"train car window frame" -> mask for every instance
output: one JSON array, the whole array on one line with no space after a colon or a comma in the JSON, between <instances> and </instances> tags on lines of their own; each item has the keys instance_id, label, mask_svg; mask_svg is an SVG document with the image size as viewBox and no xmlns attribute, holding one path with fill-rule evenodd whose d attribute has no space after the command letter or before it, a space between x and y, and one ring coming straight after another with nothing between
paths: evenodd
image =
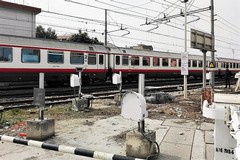
<instances>
[{"instance_id":1,"label":"train car window frame","mask_svg":"<svg viewBox=\"0 0 240 160\"><path fill-rule=\"evenodd\" d=\"M94 51L94 48L90 46L89 49L89 51Z\"/></svg>"},{"instance_id":2,"label":"train car window frame","mask_svg":"<svg viewBox=\"0 0 240 160\"><path fill-rule=\"evenodd\" d=\"M88 65L96 65L97 61L96 63L96 57L97 59L96 54L88 54Z\"/></svg>"},{"instance_id":3,"label":"train car window frame","mask_svg":"<svg viewBox=\"0 0 240 160\"><path fill-rule=\"evenodd\" d=\"M228 67L227 66L227 62L224 62L224 68Z\"/></svg>"},{"instance_id":4,"label":"train car window frame","mask_svg":"<svg viewBox=\"0 0 240 160\"><path fill-rule=\"evenodd\" d=\"M233 68L236 68L236 63L233 63Z\"/></svg>"},{"instance_id":5,"label":"train car window frame","mask_svg":"<svg viewBox=\"0 0 240 160\"><path fill-rule=\"evenodd\" d=\"M84 64L84 53L80 52L70 52L70 64L80 64L78 65Z\"/></svg>"},{"instance_id":6,"label":"train car window frame","mask_svg":"<svg viewBox=\"0 0 240 160\"><path fill-rule=\"evenodd\" d=\"M170 60L171 67L177 67L177 59L174 58Z\"/></svg>"},{"instance_id":7,"label":"train car window frame","mask_svg":"<svg viewBox=\"0 0 240 160\"><path fill-rule=\"evenodd\" d=\"M192 60L192 67L196 68L198 64L197 60Z\"/></svg>"},{"instance_id":8,"label":"train car window frame","mask_svg":"<svg viewBox=\"0 0 240 160\"><path fill-rule=\"evenodd\" d=\"M120 57L121 56L117 55L115 57L115 63L116 65L120 65Z\"/></svg>"},{"instance_id":9,"label":"train car window frame","mask_svg":"<svg viewBox=\"0 0 240 160\"><path fill-rule=\"evenodd\" d=\"M162 67L168 67L169 66L169 62L168 58L162 58Z\"/></svg>"},{"instance_id":10,"label":"train car window frame","mask_svg":"<svg viewBox=\"0 0 240 160\"><path fill-rule=\"evenodd\" d=\"M221 68L225 68L225 63L224 62L220 62L221 64Z\"/></svg>"},{"instance_id":11,"label":"train car window frame","mask_svg":"<svg viewBox=\"0 0 240 160\"><path fill-rule=\"evenodd\" d=\"M181 59L179 59L178 62L178 67L181 67Z\"/></svg>"},{"instance_id":12,"label":"train car window frame","mask_svg":"<svg viewBox=\"0 0 240 160\"><path fill-rule=\"evenodd\" d=\"M131 59L131 66L139 66L140 58L137 56L132 56Z\"/></svg>"},{"instance_id":13,"label":"train car window frame","mask_svg":"<svg viewBox=\"0 0 240 160\"><path fill-rule=\"evenodd\" d=\"M56 51L48 51L48 63L50 63L63 64L64 62L64 52ZM52 57L55 57L53 59L56 61L54 61L50 60L52 59Z\"/></svg>"},{"instance_id":14,"label":"train car window frame","mask_svg":"<svg viewBox=\"0 0 240 160\"><path fill-rule=\"evenodd\" d=\"M103 54L99 54L98 56L99 60L98 64L99 62L99 65L103 65L104 63L104 55Z\"/></svg>"},{"instance_id":15,"label":"train car window frame","mask_svg":"<svg viewBox=\"0 0 240 160\"><path fill-rule=\"evenodd\" d=\"M129 56L123 55L122 58L122 65L124 66L128 66L129 64Z\"/></svg>"},{"instance_id":16,"label":"train car window frame","mask_svg":"<svg viewBox=\"0 0 240 160\"><path fill-rule=\"evenodd\" d=\"M158 57L153 57L153 66L160 66L160 58Z\"/></svg>"},{"instance_id":17,"label":"train car window frame","mask_svg":"<svg viewBox=\"0 0 240 160\"><path fill-rule=\"evenodd\" d=\"M202 68L203 66L203 61L202 60L198 60L197 62L197 66L198 68Z\"/></svg>"},{"instance_id":18,"label":"train car window frame","mask_svg":"<svg viewBox=\"0 0 240 160\"><path fill-rule=\"evenodd\" d=\"M26 48L22 48L21 51L21 62L24 63L40 63L40 55L41 57L40 53L40 50L38 49L32 49Z\"/></svg>"},{"instance_id":19,"label":"train car window frame","mask_svg":"<svg viewBox=\"0 0 240 160\"><path fill-rule=\"evenodd\" d=\"M0 47L0 60L1 64L3 61L4 63L7 62L12 62L13 60L13 49L12 48L4 47Z\"/></svg>"},{"instance_id":20,"label":"train car window frame","mask_svg":"<svg viewBox=\"0 0 240 160\"><path fill-rule=\"evenodd\" d=\"M142 65L145 66L150 66L150 57L143 57L142 60Z\"/></svg>"}]
</instances>

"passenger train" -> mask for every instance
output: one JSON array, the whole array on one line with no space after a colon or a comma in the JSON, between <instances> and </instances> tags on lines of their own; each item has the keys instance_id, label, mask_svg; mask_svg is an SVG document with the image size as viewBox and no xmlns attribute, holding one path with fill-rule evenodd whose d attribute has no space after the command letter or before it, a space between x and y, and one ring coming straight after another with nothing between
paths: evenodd
<instances>
[{"instance_id":1,"label":"passenger train","mask_svg":"<svg viewBox=\"0 0 240 160\"><path fill-rule=\"evenodd\" d=\"M105 81L111 77L112 73L122 72L122 77L123 81L133 81L139 73L144 73L146 78L171 77L181 77L181 54L159 51L154 51L142 49L124 48L113 46L106 47L102 45L85 44L85 43L62 42L57 40L39 39L35 38L23 37L4 35L0 35L0 82L37 81L39 72L45 73L45 80L48 85L59 85L65 82L69 82L71 72L72 73L76 73L76 68L82 68L82 79L85 84L96 82L96 80ZM224 68L228 66L232 73L240 72L240 64L239 60L220 58L216 58L217 75L225 70ZM203 56L189 55L189 76L198 77L202 76ZM210 60L207 56L207 66Z\"/></svg>"}]
</instances>

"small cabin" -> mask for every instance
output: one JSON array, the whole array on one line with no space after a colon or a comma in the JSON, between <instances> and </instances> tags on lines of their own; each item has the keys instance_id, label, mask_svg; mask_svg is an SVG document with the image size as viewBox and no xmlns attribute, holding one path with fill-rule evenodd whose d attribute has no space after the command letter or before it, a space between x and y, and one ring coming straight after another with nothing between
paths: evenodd
<instances>
[{"instance_id":1,"label":"small cabin","mask_svg":"<svg viewBox=\"0 0 240 160\"><path fill-rule=\"evenodd\" d=\"M36 15L40 13L42 9L23 5L9 2L3 1L0 0L0 17L1 21L0 28L0 34L29 37L35 37L36 25Z\"/></svg>"}]
</instances>

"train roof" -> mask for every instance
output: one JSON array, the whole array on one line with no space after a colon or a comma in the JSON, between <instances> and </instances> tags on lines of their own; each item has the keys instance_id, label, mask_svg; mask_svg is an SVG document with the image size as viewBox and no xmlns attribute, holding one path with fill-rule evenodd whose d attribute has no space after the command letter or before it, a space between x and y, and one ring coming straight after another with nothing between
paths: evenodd
<instances>
[{"instance_id":1,"label":"train roof","mask_svg":"<svg viewBox=\"0 0 240 160\"><path fill-rule=\"evenodd\" d=\"M55 40L38 38L25 37L0 34L0 44L2 45L17 46L33 48L39 48L53 50L62 50L75 51L79 51L107 53L109 52L115 54L121 54L143 56L147 56L166 57L181 58L181 53L177 53L161 51L154 51L142 49L137 49L122 47L118 47L114 45L108 45L108 48L103 45L99 45L83 43L71 42ZM239 63L239 60L235 59L231 59L227 58L218 57L214 59L216 60L214 61L222 61L227 62ZM201 55L196 55L190 54L188 59L192 59L203 60L203 56ZM208 55L206 60L210 61L210 57Z\"/></svg>"},{"instance_id":2,"label":"train roof","mask_svg":"<svg viewBox=\"0 0 240 160\"><path fill-rule=\"evenodd\" d=\"M236 59L227 58L219 57L214 58L217 60L215 61L219 61L228 62L239 63L240 61L240 60Z\"/></svg>"},{"instance_id":3,"label":"train roof","mask_svg":"<svg viewBox=\"0 0 240 160\"><path fill-rule=\"evenodd\" d=\"M105 47L106 46L100 45L88 44L84 43L70 42L55 40L46 39L38 38L24 37L18 36L4 35L0 35L0 44L3 44L17 46L29 47L44 48L51 50L59 50L86 51L102 52L106 53L107 51Z\"/></svg>"}]
</instances>

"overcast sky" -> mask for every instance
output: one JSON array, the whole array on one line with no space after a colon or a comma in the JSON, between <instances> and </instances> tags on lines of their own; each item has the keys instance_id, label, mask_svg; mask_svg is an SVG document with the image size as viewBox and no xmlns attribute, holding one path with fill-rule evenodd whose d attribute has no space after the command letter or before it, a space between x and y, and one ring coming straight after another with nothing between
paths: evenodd
<instances>
[{"instance_id":1,"label":"overcast sky","mask_svg":"<svg viewBox=\"0 0 240 160\"><path fill-rule=\"evenodd\" d=\"M83 31L87 31L90 37L97 37L100 41L104 42L104 26L105 14L104 9L109 9L107 18L108 20L108 42L123 47L127 47L140 44L152 45L155 50L169 51L179 53L184 51L184 17L175 18L168 22L165 21L157 24L146 25L146 17L148 23L163 17L165 13L166 17L179 14L184 7L184 3L179 0L94 0L70 0L79 4L74 3L63 0L5 0L8 1L28 5L41 8L43 12L37 15L37 24L41 25L45 28L50 27L56 30L59 36L60 35L75 33L80 29ZM240 59L240 0L215 0L215 19L216 53L216 57L235 58ZM188 30L189 32L191 28L203 31L211 34L210 11L205 11L188 17L188 21L200 20L187 24ZM191 11L210 6L211 0L189 0L188 5L188 11ZM188 31L188 50L190 54L201 54L201 52L195 49L190 49L190 34ZM62 16L64 15L72 15L70 16ZM209 51L207 55L211 55ZM121 24L123 30L121 30Z\"/></svg>"}]
</instances>

